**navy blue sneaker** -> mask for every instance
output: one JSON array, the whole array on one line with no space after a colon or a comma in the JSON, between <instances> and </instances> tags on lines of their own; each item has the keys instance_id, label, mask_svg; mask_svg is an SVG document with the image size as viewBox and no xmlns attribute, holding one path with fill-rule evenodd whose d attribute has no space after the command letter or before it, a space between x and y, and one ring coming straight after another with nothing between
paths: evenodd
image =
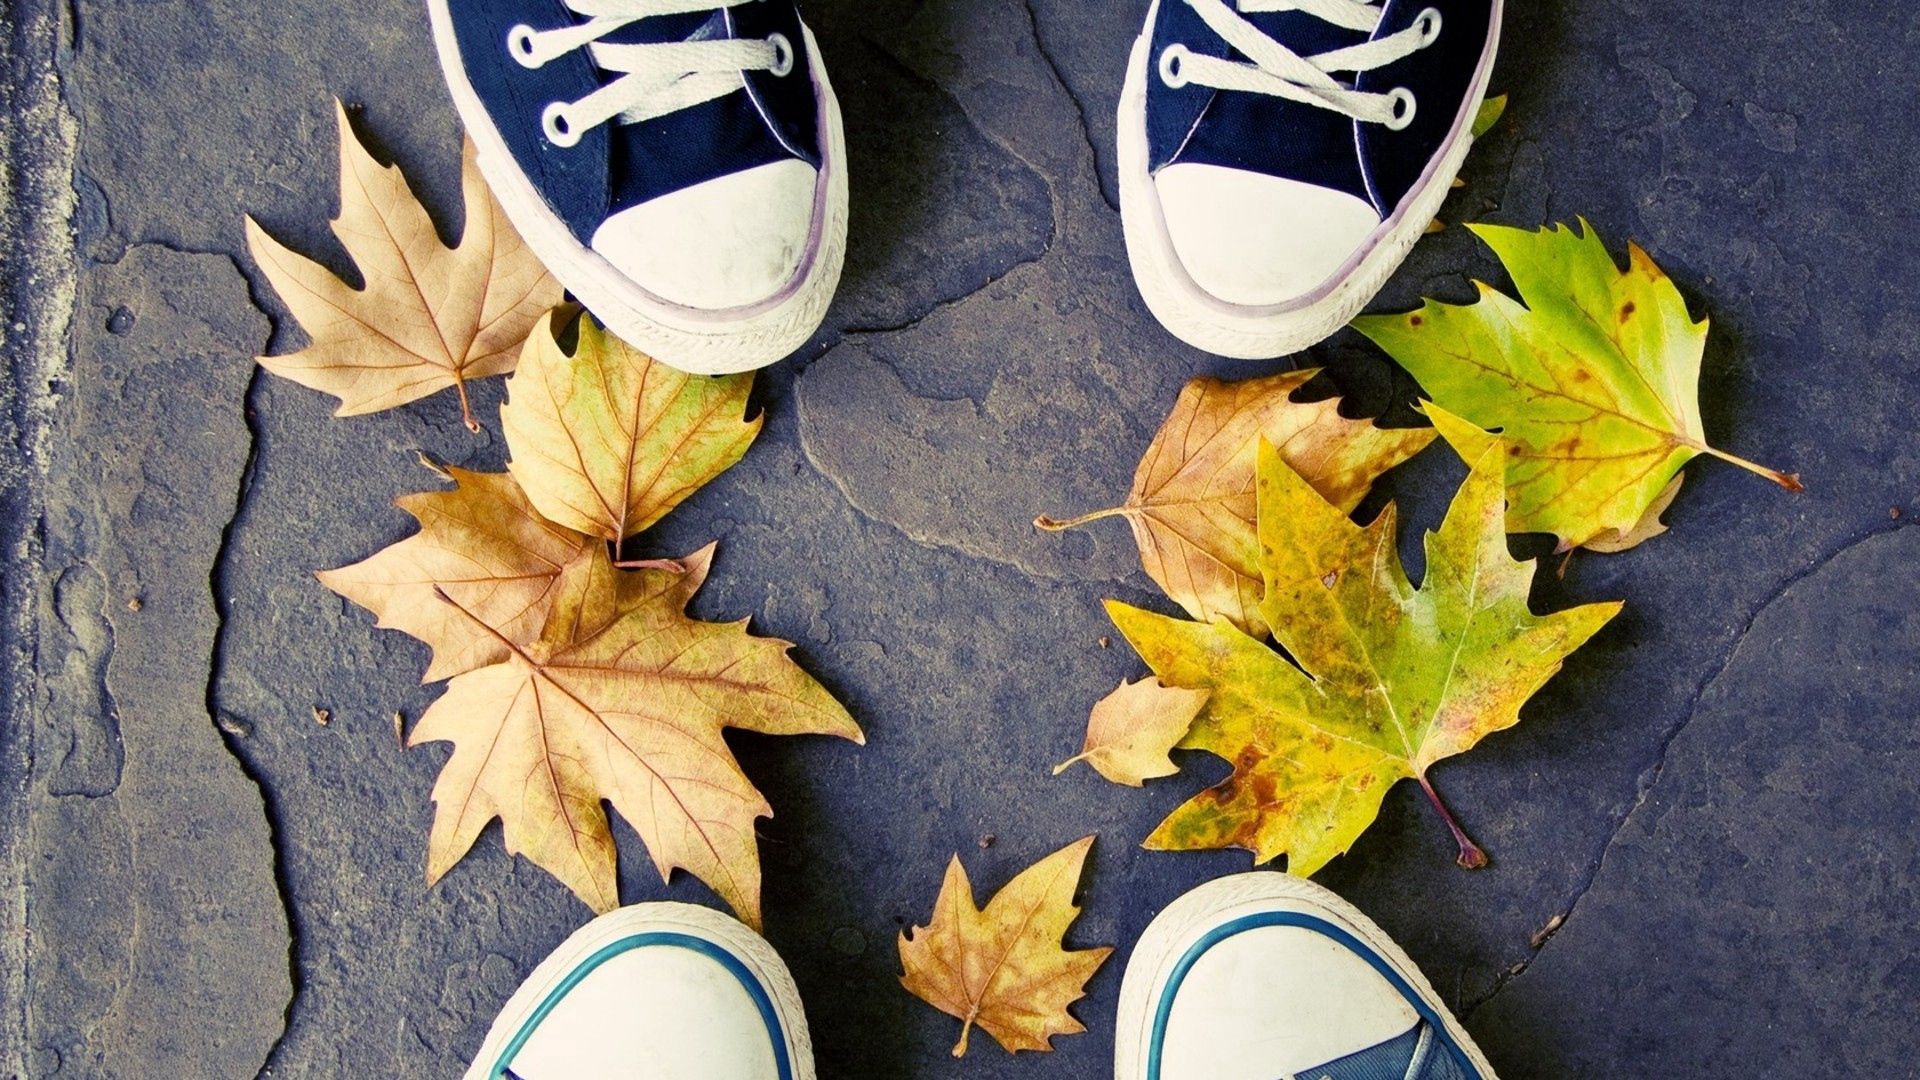
<instances>
[{"instance_id":1,"label":"navy blue sneaker","mask_svg":"<svg viewBox=\"0 0 1920 1080\"><path fill-rule=\"evenodd\" d=\"M779 360L807 340L823 319L842 270L847 222L847 179L841 115L814 42L791 0L428 0L438 51L459 114L478 151L478 165L517 230L564 286L616 334L671 366L707 375L752 369Z\"/></svg>"},{"instance_id":2,"label":"navy blue sneaker","mask_svg":"<svg viewBox=\"0 0 1920 1080\"><path fill-rule=\"evenodd\" d=\"M679 903L649 903L615 909L576 931L529 975L498 1014L464 1080L815 1080L805 1016L791 974L768 942L738 921L710 909Z\"/></svg>"},{"instance_id":3,"label":"navy blue sneaker","mask_svg":"<svg viewBox=\"0 0 1920 1080\"><path fill-rule=\"evenodd\" d=\"M1235 358L1282 356L1319 342L1350 320L1379 291L1436 214L1472 142L1471 126L1482 103L1497 47L1504 0L1155 0L1133 50L1118 114L1119 181L1125 236L1136 282L1150 309L1171 332L1199 348Z\"/></svg>"},{"instance_id":4,"label":"navy blue sneaker","mask_svg":"<svg viewBox=\"0 0 1920 1080\"><path fill-rule=\"evenodd\" d=\"M1156 917L1136 945L1123 980L1116 1031L1115 1080L1433 1080L1495 1080L1491 1066L1406 954L1374 923L1329 891L1297 876L1268 871L1224 877L1190 891Z\"/></svg>"}]
</instances>

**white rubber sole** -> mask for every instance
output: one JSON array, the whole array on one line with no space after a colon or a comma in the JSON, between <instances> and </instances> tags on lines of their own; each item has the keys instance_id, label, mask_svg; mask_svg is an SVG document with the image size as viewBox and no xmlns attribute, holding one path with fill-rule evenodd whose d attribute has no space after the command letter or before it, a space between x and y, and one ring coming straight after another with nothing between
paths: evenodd
<instances>
[{"instance_id":1,"label":"white rubber sole","mask_svg":"<svg viewBox=\"0 0 1920 1080\"><path fill-rule=\"evenodd\" d=\"M1288 910L1314 916L1349 932L1389 964L1442 1018L1456 1043L1486 1080L1497 1080L1490 1064L1408 955L1368 917L1330 891L1303 878L1275 871L1256 871L1216 879L1183 895L1158 914L1136 944L1124 975L1117 1015L1114 1077L1118 1080L1144 1080L1158 994L1185 953L1211 930L1243 915Z\"/></svg>"},{"instance_id":2,"label":"white rubber sole","mask_svg":"<svg viewBox=\"0 0 1920 1080\"><path fill-rule=\"evenodd\" d=\"M1265 359L1292 354L1324 340L1350 321L1380 291L1437 214L1473 142L1471 125L1484 98L1499 43L1502 5L1495 2L1489 38L1468 97L1445 147L1423 176L1414 196L1378 227L1358 256L1310 295L1286 304L1262 307L1233 304L1211 295L1195 282L1176 254L1150 174L1145 124L1147 82L1150 72L1151 33L1160 0L1155 1L1132 51L1118 111L1117 144L1123 232L1136 285L1152 313L1173 335L1202 350L1232 358Z\"/></svg>"},{"instance_id":3,"label":"white rubber sole","mask_svg":"<svg viewBox=\"0 0 1920 1080\"><path fill-rule=\"evenodd\" d=\"M842 116L811 30L803 27L810 72L820 104L818 122L827 139L816 191L813 240L792 281L767 301L741 308L714 310L693 309L658 297L625 276L597 252L579 242L518 167L463 71L446 0L427 0L437 51L457 110L476 147L478 167L523 239L566 289L616 335L668 365L690 373L716 375L756 369L781 360L807 341L823 321L843 271L848 217L848 185Z\"/></svg>"},{"instance_id":4,"label":"white rubber sole","mask_svg":"<svg viewBox=\"0 0 1920 1080\"><path fill-rule=\"evenodd\" d=\"M815 1080L810 1038L802 1003L789 970L769 942L736 919L709 908L677 902L656 902L626 906L599 916L575 932L541 962L512 995L495 1020L463 1080L497 1080L489 1070L533 1012L581 963L608 945L642 933L672 932L712 941L740 960L765 988L781 1021L794 1080Z\"/></svg>"}]
</instances>

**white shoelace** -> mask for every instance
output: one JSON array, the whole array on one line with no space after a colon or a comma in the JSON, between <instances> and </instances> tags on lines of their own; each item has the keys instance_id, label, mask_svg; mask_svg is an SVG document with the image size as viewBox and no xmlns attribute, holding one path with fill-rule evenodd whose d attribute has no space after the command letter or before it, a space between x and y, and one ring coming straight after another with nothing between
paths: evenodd
<instances>
[{"instance_id":1,"label":"white shoelace","mask_svg":"<svg viewBox=\"0 0 1920 1080\"><path fill-rule=\"evenodd\" d=\"M1383 9L1361 0L1237 0L1237 11L1224 0L1184 0L1221 38L1252 62L1243 63L1195 53L1180 44L1169 45L1159 57L1159 76L1171 88L1194 84L1213 88L1265 94L1336 111L1365 122L1379 123L1398 131L1412 122L1417 104L1412 93L1403 87L1382 93L1353 90L1332 76L1334 72L1360 73L1387 66L1431 44L1440 34L1441 14L1434 8L1425 9L1407 29L1363 44L1303 57L1277 42L1243 16L1249 13L1300 11L1342 27L1372 34L1378 27Z\"/></svg>"},{"instance_id":2,"label":"white shoelace","mask_svg":"<svg viewBox=\"0 0 1920 1080\"><path fill-rule=\"evenodd\" d=\"M754 40L711 40L659 43L605 43L600 39L640 19L735 7L756 0L565 0L567 7L589 20L573 26L539 31L522 23L508 32L508 50L524 67L537 68L584 45L596 66L622 76L576 101L548 103L541 118L546 137L557 146L573 146L591 128L610 121L633 123L658 117L720 97L741 87L743 72L763 70L784 76L795 64L794 44L781 33Z\"/></svg>"}]
</instances>

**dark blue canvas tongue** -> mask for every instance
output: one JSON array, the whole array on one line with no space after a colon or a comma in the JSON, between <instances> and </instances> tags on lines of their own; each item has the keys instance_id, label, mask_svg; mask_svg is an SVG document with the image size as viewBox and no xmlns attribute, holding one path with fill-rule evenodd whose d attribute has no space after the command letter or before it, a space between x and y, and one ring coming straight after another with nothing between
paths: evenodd
<instances>
[{"instance_id":1,"label":"dark blue canvas tongue","mask_svg":"<svg viewBox=\"0 0 1920 1080\"><path fill-rule=\"evenodd\" d=\"M609 210L614 213L656 197L763 164L799 156L818 165L812 119L815 105L803 53L793 74L776 80L750 74L761 102L743 90L637 124L609 123ZM737 9L702 12L639 19L600 39L607 43L659 44L690 41L765 38L773 31L749 23L749 16ZM798 54L805 48L791 2L765 2L749 6L768 10L752 14L753 23L765 22L786 36ZM599 71L602 84L618 79L619 73ZM792 120L805 117L804 131Z\"/></svg>"},{"instance_id":2,"label":"dark blue canvas tongue","mask_svg":"<svg viewBox=\"0 0 1920 1080\"><path fill-rule=\"evenodd\" d=\"M1169 44L1180 43L1193 51L1242 62L1248 60L1227 44L1184 0L1163 0L1151 58L1157 69L1149 74L1148 122L1152 170L1176 161L1217 165L1300 181L1366 198L1366 186L1358 164L1352 119L1339 112L1260 93L1212 90L1192 85L1177 90L1166 87L1157 74L1158 55ZM1274 41L1306 57L1365 42L1369 36L1299 11L1247 13L1244 17Z\"/></svg>"},{"instance_id":3,"label":"dark blue canvas tongue","mask_svg":"<svg viewBox=\"0 0 1920 1080\"><path fill-rule=\"evenodd\" d=\"M704 40L725 39L728 35L724 12L717 9L709 12L692 12L675 15L655 16L634 21L599 40L610 43L661 43Z\"/></svg>"},{"instance_id":4,"label":"dark blue canvas tongue","mask_svg":"<svg viewBox=\"0 0 1920 1080\"><path fill-rule=\"evenodd\" d=\"M1430 1024L1424 1019L1406 1032L1384 1042L1295 1074L1296 1080L1472 1080L1472 1074L1435 1033Z\"/></svg>"}]
</instances>

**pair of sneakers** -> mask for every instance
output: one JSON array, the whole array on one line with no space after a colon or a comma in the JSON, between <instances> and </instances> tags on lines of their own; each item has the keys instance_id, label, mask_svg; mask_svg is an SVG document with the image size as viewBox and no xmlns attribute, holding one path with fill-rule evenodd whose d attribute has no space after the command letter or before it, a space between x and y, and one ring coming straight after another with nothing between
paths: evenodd
<instances>
[{"instance_id":1,"label":"pair of sneakers","mask_svg":"<svg viewBox=\"0 0 1920 1080\"><path fill-rule=\"evenodd\" d=\"M1215 880L1176 900L1151 923L1132 953L1122 985L1114 1057L1117 1080L1494 1080L1491 1067L1406 954L1362 914L1325 889L1289 874L1255 872ZM493 1025L466 1080L812 1080L814 1073L805 1015L788 969L764 939L722 913L691 905L656 902L624 908L598 918L571 936L518 989Z\"/></svg>"},{"instance_id":2,"label":"pair of sneakers","mask_svg":"<svg viewBox=\"0 0 1920 1080\"><path fill-rule=\"evenodd\" d=\"M847 165L841 114L813 37L790 0L428 0L440 59L482 170L515 226L560 282L614 332L676 368L714 375L777 362L805 342L822 322L841 272L847 232ZM1281 356L1317 342L1345 324L1379 290L1435 216L1467 151L1499 37L1502 0L1154 0L1131 57L1119 106L1118 149L1123 227L1135 279L1150 309L1175 335L1204 350L1248 359Z\"/></svg>"}]
</instances>

